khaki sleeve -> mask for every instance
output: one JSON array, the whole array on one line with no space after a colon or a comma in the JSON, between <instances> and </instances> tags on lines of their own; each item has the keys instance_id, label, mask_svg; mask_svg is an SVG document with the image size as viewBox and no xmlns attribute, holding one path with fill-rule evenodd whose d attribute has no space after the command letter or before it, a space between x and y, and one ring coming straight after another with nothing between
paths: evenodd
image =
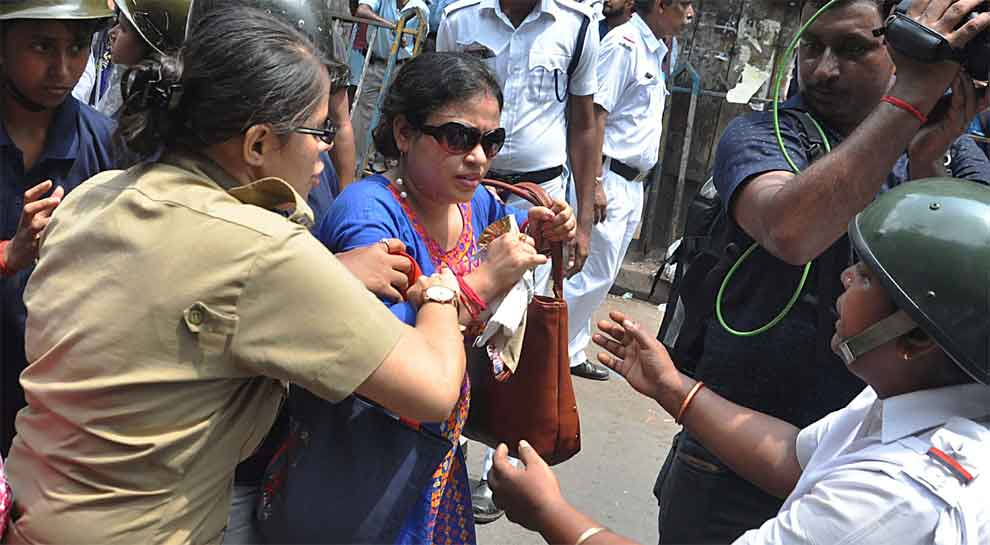
<instances>
[{"instance_id":1,"label":"khaki sleeve","mask_svg":"<svg viewBox=\"0 0 990 545\"><path fill-rule=\"evenodd\" d=\"M391 351L407 326L400 321L322 245L306 231L301 229L274 243L257 260L239 302L239 324L231 347L238 364L253 372L301 385L321 397L335 402L349 395L375 371Z\"/></svg>"}]
</instances>

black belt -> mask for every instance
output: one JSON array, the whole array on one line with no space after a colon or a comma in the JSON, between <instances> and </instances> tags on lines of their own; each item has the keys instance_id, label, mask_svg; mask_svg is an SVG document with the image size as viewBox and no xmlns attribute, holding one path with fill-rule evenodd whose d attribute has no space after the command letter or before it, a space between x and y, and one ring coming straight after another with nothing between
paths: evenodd
<instances>
[{"instance_id":1,"label":"black belt","mask_svg":"<svg viewBox=\"0 0 990 545\"><path fill-rule=\"evenodd\" d=\"M494 170L489 170L486 177L512 184L523 182L543 183L554 179L560 177L563 171L562 165L541 170L526 172L505 172Z\"/></svg>"},{"instance_id":2,"label":"black belt","mask_svg":"<svg viewBox=\"0 0 990 545\"><path fill-rule=\"evenodd\" d=\"M625 164L613 158L612 158L609 165L609 169L624 178L630 181L641 181L641 177L646 173L644 172ZM603 156L603 162L609 158Z\"/></svg>"}]
</instances>

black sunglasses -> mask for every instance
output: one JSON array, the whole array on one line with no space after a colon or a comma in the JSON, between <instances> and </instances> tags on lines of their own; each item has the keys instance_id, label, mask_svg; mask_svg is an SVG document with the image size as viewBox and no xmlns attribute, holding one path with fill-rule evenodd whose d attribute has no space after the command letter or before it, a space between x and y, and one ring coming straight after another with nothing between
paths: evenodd
<instances>
[{"instance_id":1,"label":"black sunglasses","mask_svg":"<svg viewBox=\"0 0 990 545\"><path fill-rule=\"evenodd\" d=\"M495 157L499 152L504 144L506 136L505 129L500 127L484 133L477 128L469 126L456 122L448 122L439 126L425 125L419 126L420 131L435 138L440 145L450 154L463 154L470 151L480 144L485 154L489 159Z\"/></svg>"},{"instance_id":2,"label":"black sunglasses","mask_svg":"<svg viewBox=\"0 0 990 545\"><path fill-rule=\"evenodd\" d=\"M312 135L316 136L327 144L332 144L335 138L338 128L329 118L325 124L324 128L320 129L305 127L297 127L290 130L293 132Z\"/></svg>"}]
</instances>

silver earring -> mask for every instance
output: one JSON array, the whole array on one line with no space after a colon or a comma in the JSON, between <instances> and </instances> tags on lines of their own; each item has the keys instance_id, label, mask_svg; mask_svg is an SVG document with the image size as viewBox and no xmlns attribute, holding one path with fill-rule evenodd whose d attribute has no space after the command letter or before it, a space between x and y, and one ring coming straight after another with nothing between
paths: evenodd
<instances>
[{"instance_id":1,"label":"silver earring","mask_svg":"<svg viewBox=\"0 0 990 545\"><path fill-rule=\"evenodd\" d=\"M396 180L396 185L399 187L400 191L399 195L401 199L406 199L408 196L407 192L402 189L404 184L402 178L397 177Z\"/></svg>"}]
</instances>

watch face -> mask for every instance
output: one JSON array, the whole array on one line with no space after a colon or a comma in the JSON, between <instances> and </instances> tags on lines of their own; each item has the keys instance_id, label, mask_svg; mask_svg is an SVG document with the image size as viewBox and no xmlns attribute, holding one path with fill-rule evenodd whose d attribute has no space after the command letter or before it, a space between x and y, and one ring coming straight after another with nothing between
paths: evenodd
<instances>
[{"instance_id":1,"label":"watch face","mask_svg":"<svg viewBox=\"0 0 990 545\"><path fill-rule=\"evenodd\" d=\"M456 295L453 290L445 286L432 286L426 289L425 295L429 300L441 303L453 301Z\"/></svg>"}]
</instances>

